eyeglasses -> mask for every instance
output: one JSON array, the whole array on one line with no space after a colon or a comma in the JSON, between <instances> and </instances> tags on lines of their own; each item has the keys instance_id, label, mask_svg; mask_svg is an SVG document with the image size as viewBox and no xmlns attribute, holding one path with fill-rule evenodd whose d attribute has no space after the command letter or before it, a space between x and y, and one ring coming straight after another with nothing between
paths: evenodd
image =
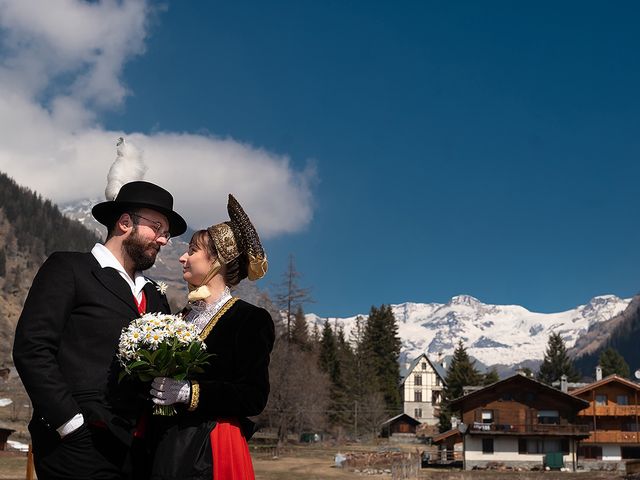
<instances>
[{"instance_id":1,"label":"eyeglasses","mask_svg":"<svg viewBox=\"0 0 640 480\"><path fill-rule=\"evenodd\" d=\"M162 237L169 241L171 237L171 233L168 231L161 232L162 225L161 223L147 218L135 213L129 213L130 216L139 218L150 222L155 226L150 226L154 231L156 235L155 239Z\"/></svg>"}]
</instances>

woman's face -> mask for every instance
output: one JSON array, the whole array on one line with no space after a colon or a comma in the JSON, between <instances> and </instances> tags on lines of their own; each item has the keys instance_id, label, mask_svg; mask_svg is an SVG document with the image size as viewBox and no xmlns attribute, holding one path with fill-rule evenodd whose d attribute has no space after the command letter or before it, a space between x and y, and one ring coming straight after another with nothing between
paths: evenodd
<instances>
[{"instance_id":1,"label":"woman's face","mask_svg":"<svg viewBox=\"0 0 640 480\"><path fill-rule=\"evenodd\" d=\"M202 284L202 282L211 268L214 261L205 250L201 248L195 243L191 243L187 252L181 256L179 260L183 267L183 278L187 283L198 286Z\"/></svg>"}]
</instances>

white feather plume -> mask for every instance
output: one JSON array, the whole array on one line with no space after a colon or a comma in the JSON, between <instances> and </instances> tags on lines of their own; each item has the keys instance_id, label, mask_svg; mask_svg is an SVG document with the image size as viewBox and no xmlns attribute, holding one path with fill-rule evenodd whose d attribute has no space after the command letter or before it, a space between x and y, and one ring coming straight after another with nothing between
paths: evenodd
<instances>
[{"instance_id":1,"label":"white feather plume","mask_svg":"<svg viewBox=\"0 0 640 480\"><path fill-rule=\"evenodd\" d=\"M111 201L115 199L121 187L126 183L143 179L146 172L147 168L143 160L141 151L132 144L125 142L124 138L120 137L117 143L117 156L109 171L107 178L107 185L105 191L105 196L107 200Z\"/></svg>"}]
</instances>

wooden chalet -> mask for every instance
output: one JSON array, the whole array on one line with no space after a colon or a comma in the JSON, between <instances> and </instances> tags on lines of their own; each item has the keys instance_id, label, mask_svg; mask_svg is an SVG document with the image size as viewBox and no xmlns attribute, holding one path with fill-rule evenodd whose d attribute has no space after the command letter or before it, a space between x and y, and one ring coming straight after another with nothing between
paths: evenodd
<instances>
[{"instance_id":1,"label":"wooden chalet","mask_svg":"<svg viewBox=\"0 0 640 480\"><path fill-rule=\"evenodd\" d=\"M404 413L386 420L381 426L381 436L388 438L395 436L415 436L417 427L421 423L412 417Z\"/></svg>"},{"instance_id":2,"label":"wooden chalet","mask_svg":"<svg viewBox=\"0 0 640 480\"><path fill-rule=\"evenodd\" d=\"M576 468L576 455L578 442L589 437L587 425L576 424L577 413L590 405L587 401L560 391L537 381L523 374L517 374L452 401L450 407L452 412L458 412L462 422L457 428L463 433L463 456L465 468L483 467L492 462L502 463L506 466L530 468L544 466Z\"/></svg>"},{"instance_id":3,"label":"wooden chalet","mask_svg":"<svg viewBox=\"0 0 640 480\"><path fill-rule=\"evenodd\" d=\"M616 375L612 375L570 392L574 396L588 402L589 406L578 413L576 422L586 428L589 433L589 437L581 441L578 451L578 456L581 462L618 462L628 459L640 459L640 418L639 414L640 396L640 385Z\"/></svg>"},{"instance_id":4,"label":"wooden chalet","mask_svg":"<svg viewBox=\"0 0 640 480\"><path fill-rule=\"evenodd\" d=\"M431 443L438 448L438 453L430 460L434 462L445 463L462 460L462 443L463 441L462 434L459 429L455 428L443 433L433 436Z\"/></svg>"}]
</instances>

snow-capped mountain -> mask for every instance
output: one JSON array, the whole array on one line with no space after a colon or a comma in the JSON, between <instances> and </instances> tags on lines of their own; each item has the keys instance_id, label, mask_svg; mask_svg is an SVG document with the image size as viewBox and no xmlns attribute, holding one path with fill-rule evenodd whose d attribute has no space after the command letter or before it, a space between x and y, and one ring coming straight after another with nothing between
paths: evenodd
<instances>
[{"instance_id":1,"label":"snow-capped mountain","mask_svg":"<svg viewBox=\"0 0 640 480\"><path fill-rule=\"evenodd\" d=\"M426 352L435 359L441 354L445 356L452 354L459 340L463 341L469 354L485 365L516 365L526 361L537 361L542 360L550 332L557 332L561 334L568 348L572 347L580 335L586 332L592 325L605 321L622 312L632 299L621 299L614 295L596 296L586 304L567 311L549 314L532 312L519 305L488 305L469 295L454 296L447 304L431 303L405 303L391 306L399 327L399 335L402 340L402 358L411 360L421 353ZM343 325L347 336L353 327L357 316L345 318L330 319L331 324ZM326 320L314 314L307 314L309 324L322 324ZM368 315L359 315L364 319Z\"/></svg>"}]
</instances>

